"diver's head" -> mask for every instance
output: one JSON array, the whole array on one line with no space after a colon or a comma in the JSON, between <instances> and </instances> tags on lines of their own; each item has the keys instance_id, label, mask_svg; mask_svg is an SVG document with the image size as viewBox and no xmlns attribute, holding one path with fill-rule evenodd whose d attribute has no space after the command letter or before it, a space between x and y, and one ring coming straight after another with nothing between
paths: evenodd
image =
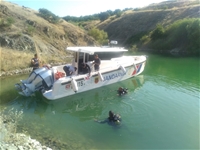
<instances>
[{"instance_id":1,"label":"diver's head","mask_svg":"<svg viewBox=\"0 0 200 150\"><path fill-rule=\"evenodd\" d=\"M124 89L121 87L119 87L118 91L122 91Z\"/></svg>"},{"instance_id":2,"label":"diver's head","mask_svg":"<svg viewBox=\"0 0 200 150\"><path fill-rule=\"evenodd\" d=\"M113 117L114 115L115 114L111 111L109 111L109 117Z\"/></svg>"}]
</instances>

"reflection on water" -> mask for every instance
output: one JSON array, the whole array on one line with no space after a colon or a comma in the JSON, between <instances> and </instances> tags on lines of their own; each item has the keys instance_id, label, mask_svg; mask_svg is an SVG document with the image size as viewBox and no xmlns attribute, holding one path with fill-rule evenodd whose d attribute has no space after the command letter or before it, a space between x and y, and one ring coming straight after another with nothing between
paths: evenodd
<instances>
[{"instance_id":1,"label":"reflection on water","mask_svg":"<svg viewBox=\"0 0 200 150\"><path fill-rule=\"evenodd\" d=\"M35 93L35 96L29 97L24 97L20 96L19 98L15 100L15 103L25 110L33 109L35 114L40 115L38 116L42 117L48 108L52 113L67 113L73 116L77 116L80 120L84 121L85 120L90 120L90 119L95 117L101 115L103 109L109 99L119 99L121 98L117 96L117 90L119 86L126 87L130 93L137 89L141 87L144 82L144 78L143 75L137 76L139 77L129 79L125 81L103 87L86 92L81 93L53 101L50 101L44 98L39 92Z\"/></svg>"},{"instance_id":2,"label":"reflection on water","mask_svg":"<svg viewBox=\"0 0 200 150\"><path fill-rule=\"evenodd\" d=\"M14 83L18 81L16 80L20 80L19 79L17 75L16 78L10 77L4 78L0 78L0 105L2 105L11 101L14 99L19 96L16 90L15 91Z\"/></svg>"}]
</instances>

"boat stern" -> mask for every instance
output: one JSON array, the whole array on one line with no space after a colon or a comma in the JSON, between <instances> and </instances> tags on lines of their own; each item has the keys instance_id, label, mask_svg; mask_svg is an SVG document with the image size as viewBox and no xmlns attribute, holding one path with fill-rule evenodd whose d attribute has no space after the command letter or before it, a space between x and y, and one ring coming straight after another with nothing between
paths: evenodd
<instances>
[{"instance_id":1,"label":"boat stern","mask_svg":"<svg viewBox=\"0 0 200 150\"><path fill-rule=\"evenodd\" d=\"M37 69L37 70L32 72L28 78L27 80L21 80L21 82L16 84L15 83L15 87L19 94L25 96L30 96L36 91L49 90L52 86L54 82L54 77L52 73L52 70L44 69L46 68L40 68L42 69Z\"/></svg>"}]
</instances>

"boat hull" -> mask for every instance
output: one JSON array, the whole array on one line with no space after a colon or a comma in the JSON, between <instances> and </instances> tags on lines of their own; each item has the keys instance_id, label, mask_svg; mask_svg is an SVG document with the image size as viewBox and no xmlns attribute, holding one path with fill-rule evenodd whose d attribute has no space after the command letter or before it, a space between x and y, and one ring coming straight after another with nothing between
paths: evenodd
<instances>
[{"instance_id":1,"label":"boat hull","mask_svg":"<svg viewBox=\"0 0 200 150\"><path fill-rule=\"evenodd\" d=\"M115 70L111 70L106 72L95 72L89 77L86 75L82 76L84 75L79 76L71 77L71 79L62 78L55 82L52 89L44 92L43 95L46 98L50 100L55 100L64 97L76 94L87 91L104 86L111 84L128 79L138 75L142 73L145 67L146 60L137 64L133 64L129 66L123 68L119 67L119 68ZM71 81L75 81L76 83L77 88L73 87L75 86L73 82Z\"/></svg>"}]
</instances>

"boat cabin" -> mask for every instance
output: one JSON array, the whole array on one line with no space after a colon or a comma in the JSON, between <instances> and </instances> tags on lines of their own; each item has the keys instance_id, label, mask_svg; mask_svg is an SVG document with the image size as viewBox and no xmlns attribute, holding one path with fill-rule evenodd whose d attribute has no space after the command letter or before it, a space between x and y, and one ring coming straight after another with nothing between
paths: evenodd
<instances>
[{"instance_id":1,"label":"boat cabin","mask_svg":"<svg viewBox=\"0 0 200 150\"><path fill-rule=\"evenodd\" d=\"M73 57L74 55L74 58L72 62L72 65L75 67L77 67L78 72L76 73L81 74L81 64L84 63L88 64L91 68L91 71L93 71L92 63L94 59L94 55L97 54L101 60L101 67L102 69L104 65L102 61L111 60L113 58L115 58L123 56L124 52L129 51L127 50L122 48L118 48L114 47L105 46L103 47L68 47L67 49L68 51L72 51L74 52Z\"/></svg>"}]
</instances>

